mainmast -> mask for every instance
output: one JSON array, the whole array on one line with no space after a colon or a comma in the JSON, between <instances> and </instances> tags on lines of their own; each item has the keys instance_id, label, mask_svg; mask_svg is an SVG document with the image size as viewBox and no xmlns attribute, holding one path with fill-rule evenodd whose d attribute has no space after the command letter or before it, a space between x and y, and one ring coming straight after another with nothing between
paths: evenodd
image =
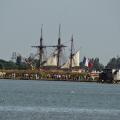
<instances>
[{"instance_id":1,"label":"mainmast","mask_svg":"<svg viewBox=\"0 0 120 120\"><path fill-rule=\"evenodd\" d=\"M61 45L61 40L60 35L61 37L60 33L61 25L59 25L59 30L58 41L57 50L58 50L57 57L57 67L60 67L60 60L61 48L62 48Z\"/></svg>"},{"instance_id":2,"label":"mainmast","mask_svg":"<svg viewBox=\"0 0 120 120\"><path fill-rule=\"evenodd\" d=\"M45 46L43 46L43 40L42 33L42 29L43 25L42 24L41 31L40 43L39 50L39 67L41 67L43 56L43 48L45 48Z\"/></svg>"},{"instance_id":3,"label":"mainmast","mask_svg":"<svg viewBox=\"0 0 120 120\"><path fill-rule=\"evenodd\" d=\"M73 34L71 40L71 44L70 57L70 70L72 68L72 64L73 54L74 56L73 51Z\"/></svg>"},{"instance_id":4,"label":"mainmast","mask_svg":"<svg viewBox=\"0 0 120 120\"><path fill-rule=\"evenodd\" d=\"M58 45L56 45L58 53L57 51L57 65L58 69L60 66L60 60L62 49L62 48L66 47L68 47L62 44L61 43L61 25L59 25L59 29L58 40Z\"/></svg>"}]
</instances>

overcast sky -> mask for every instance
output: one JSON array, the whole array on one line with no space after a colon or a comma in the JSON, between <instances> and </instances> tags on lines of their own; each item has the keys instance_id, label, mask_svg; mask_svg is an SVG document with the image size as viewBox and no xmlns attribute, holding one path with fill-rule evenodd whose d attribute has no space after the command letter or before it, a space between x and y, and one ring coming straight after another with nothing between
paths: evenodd
<instances>
[{"instance_id":1,"label":"overcast sky","mask_svg":"<svg viewBox=\"0 0 120 120\"><path fill-rule=\"evenodd\" d=\"M58 34L58 27L61 23L61 39L63 43L70 44L71 35L74 34L74 45L77 51L79 48L81 52L81 61L83 56L90 57L99 57L101 63L106 64L110 58L115 57L120 55L120 0L0 0L0 58L8 60L11 58L12 52L17 52L21 54L26 57L31 53L36 51L30 46L39 44L40 30L42 23L43 25L43 32L44 44L50 45L57 44Z\"/></svg>"}]
</instances>

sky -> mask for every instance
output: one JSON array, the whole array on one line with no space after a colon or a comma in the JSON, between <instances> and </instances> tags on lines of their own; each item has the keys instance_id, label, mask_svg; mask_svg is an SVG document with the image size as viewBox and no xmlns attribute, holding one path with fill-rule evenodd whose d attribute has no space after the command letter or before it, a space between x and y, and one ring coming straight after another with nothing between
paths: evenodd
<instances>
[{"instance_id":1,"label":"sky","mask_svg":"<svg viewBox=\"0 0 120 120\"><path fill-rule=\"evenodd\" d=\"M70 40L73 33L74 39L74 47L76 50L80 50L80 56L81 62L84 56L89 58L94 57L99 57L101 63L105 65L113 57L120 56L120 0L0 0L0 59L11 60L12 52L16 52L22 54L22 56L27 57L32 53L34 53L37 51L33 48L31 46L40 44L39 43L41 25L43 24L43 39L45 45L56 45L58 38L58 32L59 24L61 24L61 42L69 46L70 46Z\"/></svg>"}]
</instances>

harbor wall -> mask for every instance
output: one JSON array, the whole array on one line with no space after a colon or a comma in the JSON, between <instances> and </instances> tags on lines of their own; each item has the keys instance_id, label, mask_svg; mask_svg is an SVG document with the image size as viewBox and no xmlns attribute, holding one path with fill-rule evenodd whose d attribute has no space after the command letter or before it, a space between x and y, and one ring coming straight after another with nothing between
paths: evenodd
<instances>
[{"instance_id":1,"label":"harbor wall","mask_svg":"<svg viewBox=\"0 0 120 120\"><path fill-rule=\"evenodd\" d=\"M22 80L55 80L64 81L62 80L67 81L73 81L88 82L97 82L98 76L97 74L95 77L90 75L89 73L85 73L84 71L84 73L74 72L66 71L56 70L50 71L52 70L48 71L50 70L0 70L0 79L7 79Z\"/></svg>"}]
</instances>

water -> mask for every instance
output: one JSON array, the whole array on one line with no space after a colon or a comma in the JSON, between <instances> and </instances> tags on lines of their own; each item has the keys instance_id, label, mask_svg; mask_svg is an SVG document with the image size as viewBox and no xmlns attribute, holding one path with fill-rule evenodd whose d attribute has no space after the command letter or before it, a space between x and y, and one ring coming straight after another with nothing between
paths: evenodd
<instances>
[{"instance_id":1,"label":"water","mask_svg":"<svg viewBox=\"0 0 120 120\"><path fill-rule=\"evenodd\" d=\"M116 84L107 84L87 83L74 82L56 81L39 81L7 80L0 80L0 120L119 120L120 116L120 85Z\"/></svg>"}]
</instances>

